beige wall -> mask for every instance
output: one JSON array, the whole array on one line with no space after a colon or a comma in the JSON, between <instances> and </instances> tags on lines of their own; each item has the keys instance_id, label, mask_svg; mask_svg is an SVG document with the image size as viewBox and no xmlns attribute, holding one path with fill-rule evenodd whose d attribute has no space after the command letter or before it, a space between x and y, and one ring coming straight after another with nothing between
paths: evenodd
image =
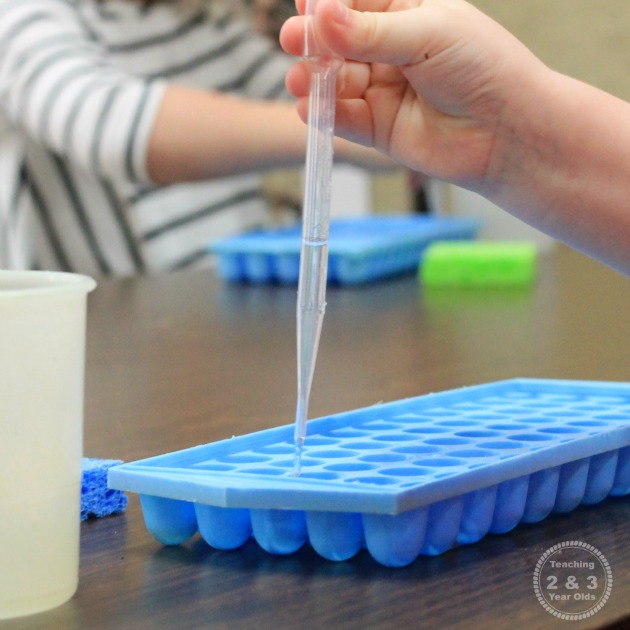
<instances>
[{"instance_id":1,"label":"beige wall","mask_svg":"<svg viewBox=\"0 0 630 630\"><path fill-rule=\"evenodd\" d=\"M474 0L473 4L497 20L520 39L549 66L601 88L630 101L630 2L626 0Z\"/></svg>"}]
</instances>

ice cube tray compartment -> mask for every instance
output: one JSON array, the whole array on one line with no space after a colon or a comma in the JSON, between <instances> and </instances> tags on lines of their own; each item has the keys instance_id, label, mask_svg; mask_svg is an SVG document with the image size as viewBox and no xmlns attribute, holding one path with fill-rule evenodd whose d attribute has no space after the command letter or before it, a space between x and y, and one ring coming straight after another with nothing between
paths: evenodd
<instances>
[{"instance_id":1,"label":"ice cube tray compartment","mask_svg":"<svg viewBox=\"0 0 630 630\"><path fill-rule=\"evenodd\" d=\"M537 523L555 512L569 512L582 504L596 504L607 497L630 494L630 384L596 382L516 379L417 397L357 410L309 421L300 477L293 475L293 425L283 426L110 468L109 487L139 493L147 529L163 544L180 544L199 532L209 545L221 549L236 549L253 537L263 549L274 554L289 554L309 542L322 557L333 560L349 559L365 546L374 559L387 566L404 566L422 555L438 555L456 546L475 543L489 533L506 533L522 522Z\"/></svg>"},{"instance_id":2,"label":"ice cube tray compartment","mask_svg":"<svg viewBox=\"0 0 630 630\"><path fill-rule=\"evenodd\" d=\"M426 246L437 240L473 239L481 226L479 221L468 219L444 217L382 216L365 218L332 220L330 226L328 282L345 285L360 284L397 274L416 270ZM256 231L213 242L209 249L218 256L217 271L222 279L232 282L247 282L255 284L277 283L290 285L298 283L301 242L301 226L294 226Z\"/></svg>"}]
</instances>

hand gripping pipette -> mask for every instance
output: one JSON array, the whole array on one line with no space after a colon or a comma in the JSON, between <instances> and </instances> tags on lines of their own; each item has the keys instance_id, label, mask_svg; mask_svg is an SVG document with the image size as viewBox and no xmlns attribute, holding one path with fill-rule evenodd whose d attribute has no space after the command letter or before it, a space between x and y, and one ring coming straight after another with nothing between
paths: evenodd
<instances>
[{"instance_id":1,"label":"hand gripping pipette","mask_svg":"<svg viewBox=\"0 0 630 630\"><path fill-rule=\"evenodd\" d=\"M313 23L313 13L316 0L307 0L305 13L306 25L305 30L304 57L313 65L309 93L309 102L303 212L303 222L297 305L297 372L298 390L295 431L295 453L294 474L300 475L302 450L305 438L309 399L324 315L327 274L330 203L333 150L336 74L341 64L339 59L326 52L318 42Z\"/></svg>"}]
</instances>

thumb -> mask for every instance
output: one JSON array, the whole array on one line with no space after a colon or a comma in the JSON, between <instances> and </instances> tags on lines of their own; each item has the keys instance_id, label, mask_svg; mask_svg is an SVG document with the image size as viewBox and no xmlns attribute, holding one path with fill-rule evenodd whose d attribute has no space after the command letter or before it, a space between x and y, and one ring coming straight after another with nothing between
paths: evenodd
<instances>
[{"instance_id":1,"label":"thumb","mask_svg":"<svg viewBox=\"0 0 630 630\"><path fill-rule=\"evenodd\" d=\"M331 49L344 58L362 62L384 63L399 66L416 64L430 58L443 50L453 43L453 37L448 34L458 31L453 29L453 21L462 19L459 11L454 10L448 6L422 2L419 6L403 10L386 12L364 12L352 10L342 0L318 0L315 9L315 26L319 35Z\"/></svg>"}]
</instances>

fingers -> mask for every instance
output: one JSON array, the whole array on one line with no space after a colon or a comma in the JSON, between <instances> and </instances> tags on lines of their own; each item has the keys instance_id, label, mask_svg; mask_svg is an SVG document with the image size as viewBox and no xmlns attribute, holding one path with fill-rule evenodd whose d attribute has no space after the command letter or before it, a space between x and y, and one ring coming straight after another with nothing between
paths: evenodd
<instances>
[{"instance_id":1,"label":"fingers","mask_svg":"<svg viewBox=\"0 0 630 630\"><path fill-rule=\"evenodd\" d=\"M361 98L369 85L370 79L370 68L363 64L352 62L345 62L337 74L337 81L336 85L337 97L341 99L352 98ZM296 64L289 69L286 76L286 86L290 94L296 97L301 98L307 96L309 91L311 75L310 64L301 62Z\"/></svg>"},{"instance_id":2,"label":"fingers","mask_svg":"<svg viewBox=\"0 0 630 630\"><path fill-rule=\"evenodd\" d=\"M308 93L310 81L310 74L307 66L303 63L297 63L288 70L285 80L286 87L290 94L298 98L305 97Z\"/></svg>"},{"instance_id":3,"label":"fingers","mask_svg":"<svg viewBox=\"0 0 630 630\"><path fill-rule=\"evenodd\" d=\"M374 138L373 117L368 105L363 99L349 99L336 102L335 126L335 135L356 143L369 147L374 146ZM298 99L296 108L298 114L303 122L306 123L308 119L308 97L302 97Z\"/></svg>"},{"instance_id":4,"label":"fingers","mask_svg":"<svg viewBox=\"0 0 630 630\"><path fill-rule=\"evenodd\" d=\"M396 2L392 3L392 0L340 0L345 4L358 10L366 10L379 11L386 10L388 5L395 4ZM303 15L306 10L306 5L308 0L295 0L295 5L298 12ZM319 0L310 0L313 2L317 2Z\"/></svg>"},{"instance_id":5,"label":"fingers","mask_svg":"<svg viewBox=\"0 0 630 630\"><path fill-rule=\"evenodd\" d=\"M335 134L353 142L361 144L369 147L373 146L374 134L372 114L369 106L363 98L370 81L370 69L366 64L345 62L338 73L336 82L337 92L335 128ZM310 63L302 62L296 64L289 69L286 78L287 88L291 94L297 98L297 112L303 122L308 122L309 92L312 74Z\"/></svg>"},{"instance_id":6,"label":"fingers","mask_svg":"<svg viewBox=\"0 0 630 630\"><path fill-rule=\"evenodd\" d=\"M335 124L335 133L339 136L356 143L369 147L373 147L375 133L372 113L367 103L362 99L349 99L337 102Z\"/></svg>"},{"instance_id":7,"label":"fingers","mask_svg":"<svg viewBox=\"0 0 630 630\"><path fill-rule=\"evenodd\" d=\"M352 10L339 0L317 0L315 16L315 26L320 36L328 46L342 57L359 61L386 63L400 66L418 63L440 52L451 43L452 21L458 19L458 3L448 3L412 2L413 7L403 11L403 3L398 3L401 9L384 12L373 11L365 12ZM371 8L385 3L378 0L360 3L362 7L369 4ZM360 4L355 0L354 5Z\"/></svg>"},{"instance_id":8,"label":"fingers","mask_svg":"<svg viewBox=\"0 0 630 630\"><path fill-rule=\"evenodd\" d=\"M287 19L281 29L279 36L279 42L286 53L293 56L299 57L303 56L305 20L302 16L295 16Z\"/></svg>"},{"instance_id":9,"label":"fingers","mask_svg":"<svg viewBox=\"0 0 630 630\"><path fill-rule=\"evenodd\" d=\"M432 24L444 11L444 6L432 7L430 3L425 6L424 0L315 0L315 27L318 33L329 46L342 57L364 61L381 61L387 63L411 63L415 58L422 59L422 32L429 33L436 28L443 28L442 32L448 32L448 26L442 18L437 25ZM303 15L290 17L281 28L280 43L288 54L299 57L303 55L305 23ZM299 12L304 10L306 0L295 0ZM409 15L409 11L416 11L421 7L427 15ZM358 6L361 10L352 10L349 6Z\"/></svg>"}]
</instances>

